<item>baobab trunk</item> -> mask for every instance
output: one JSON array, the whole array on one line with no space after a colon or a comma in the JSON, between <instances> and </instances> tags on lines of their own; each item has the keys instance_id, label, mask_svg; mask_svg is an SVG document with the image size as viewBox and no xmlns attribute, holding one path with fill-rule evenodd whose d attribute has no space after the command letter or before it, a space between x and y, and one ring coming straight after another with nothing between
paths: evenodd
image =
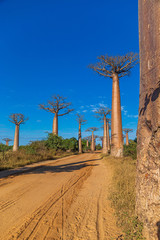
<instances>
[{"instance_id":1,"label":"baobab trunk","mask_svg":"<svg viewBox=\"0 0 160 240\"><path fill-rule=\"evenodd\" d=\"M17 151L19 147L19 125L16 125L15 130L14 143L13 147L13 151Z\"/></svg>"},{"instance_id":2,"label":"baobab trunk","mask_svg":"<svg viewBox=\"0 0 160 240\"><path fill-rule=\"evenodd\" d=\"M156 240L160 239L160 24L160 0L147 0L145 1L139 0L139 11L140 55L140 90L139 113L137 136L138 145L137 146L137 170L136 193L136 210L138 215L144 226L144 235L147 240Z\"/></svg>"},{"instance_id":3,"label":"baobab trunk","mask_svg":"<svg viewBox=\"0 0 160 240\"><path fill-rule=\"evenodd\" d=\"M53 134L58 135L58 115L59 114L55 113L53 121Z\"/></svg>"},{"instance_id":4,"label":"baobab trunk","mask_svg":"<svg viewBox=\"0 0 160 240\"><path fill-rule=\"evenodd\" d=\"M111 123L111 139L112 137L111 143L112 141L111 150L111 155L117 157L122 157L123 155L123 145L122 126L121 111L120 94L119 83L119 79L117 74L113 74L113 76L112 81L113 79L112 86L112 104Z\"/></svg>"},{"instance_id":5,"label":"baobab trunk","mask_svg":"<svg viewBox=\"0 0 160 240\"><path fill-rule=\"evenodd\" d=\"M91 151L93 152L95 147L94 138L94 133L92 131L92 135L91 146Z\"/></svg>"},{"instance_id":6,"label":"baobab trunk","mask_svg":"<svg viewBox=\"0 0 160 240\"><path fill-rule=\"evenodd\" d=\"M87 139L86 146L89 147L89 141Z\"/></svg>"},{"instance_id":7,"label":"baobab trunk","mask_svg":"<svg viewBox=\"0 0 160 240\"><path fill-rule=\"evenodd\" d=\"M107 139L107 127L106 120L106 116L104 116L104 130L103 143L103 152L104 154L108 153Z\"/></svg>"},{"instance_id":8,"label":"baobab trunk","mask_svg":"<svg viewBox=\"0 0 160 240\"><path fill-rule=\"evenodd\" d=\"M6 141L6 146L9 146L9 141Z\"/></svg>"},{"instance_id":9,"label":"baobab trunk","mask_svg":"<svg viewBox=\"0 0 160 240\"><path fill-rule=\"evenodd\" d=\"M109 130L109 122L107 122L107 146L108 154L110 151L110 143Z\"/></svg>"},{"instance_id":10,"label":"baobab trunk","mask_svg":"<svg viewBox=\"0 0 160 240\"><path fill-rule=\"evenodd\" d=\"M79 145L79 153L82 153L82 147L81 134L81 124L79 122L79 135L78 139Z\"/></svg>"},{"instance_id":11,"label":"baobab trunk","mask_svg":"<svg viewBox=\"0 0 160 240\"><path fill-rule=\"evenodd\" d=\"M126 132L126 144L128 147L129 143L128 132L127 134Z\"/></svg>"}]
</instances>

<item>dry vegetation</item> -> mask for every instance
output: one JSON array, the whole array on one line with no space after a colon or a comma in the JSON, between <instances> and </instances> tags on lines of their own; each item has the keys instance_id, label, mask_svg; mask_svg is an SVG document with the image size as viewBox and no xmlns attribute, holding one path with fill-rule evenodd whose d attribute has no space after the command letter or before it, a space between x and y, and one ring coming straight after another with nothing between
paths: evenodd
<instances>
[{"instance_id":1,"label":"dry vegetation","mask_svg":"<svg viewBox=\"0 0 160 240\"><path fill-rule=\"evenodd\" d=\"M131 157L117 158L109 157L105 157L105 162L106 164L110 164L113 169L113 173L112 184L110 188L110 199L115 210L115 212L117 219L117 225L122 228L124 234L122 237L123 240L140 240L144 239L142 235L143 226L142 224L138 219L135 213L135 201L136 196L135 191L136 167L136 160L132 159Z\"/></svg>"},{"instance_id":2,"label":"dry vegetation","mask_svg":"<svg viewBox=\"0 0 160 240\"><path fill-rule=\"evenodd\" d=\"M26 153L26 150L22 149L17 152L9 152L5 153L5 157L4 158L3 153L0 153L0 170L11 169L24 166L30 164L42 161L49 160L56 160L56 159L71 155L75 154L72 152L55 151L51 150L45 151L40 151L37 153L31 154L33 153Z\"/></svg>"}]
</instances>

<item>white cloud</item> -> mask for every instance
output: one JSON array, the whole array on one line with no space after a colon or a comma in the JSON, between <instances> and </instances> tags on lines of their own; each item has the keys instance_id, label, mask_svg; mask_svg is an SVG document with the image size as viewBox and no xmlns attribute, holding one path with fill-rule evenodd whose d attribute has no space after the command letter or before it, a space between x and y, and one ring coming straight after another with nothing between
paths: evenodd
<instances>
[{"instance_id":1,"label":"white cloud","mask_svg":"<svg viewBox=\"0 0 160 240\"><path fill-rule=\"evenodd\" d=\"M138 118L138 115L127 115L127 117L132 118Z\"/></svg>"},{"instance_id":2,"label":"white cloud","mask_svg":"<svg viewBox=\"0 0 160 240\"><path fill-rule=\"evenodd\" d=\"M125 114L123 115L127 115L128 111L126 109L125 111L125 106L121 106L121 111Z\"/></svg>"}]
</instances>

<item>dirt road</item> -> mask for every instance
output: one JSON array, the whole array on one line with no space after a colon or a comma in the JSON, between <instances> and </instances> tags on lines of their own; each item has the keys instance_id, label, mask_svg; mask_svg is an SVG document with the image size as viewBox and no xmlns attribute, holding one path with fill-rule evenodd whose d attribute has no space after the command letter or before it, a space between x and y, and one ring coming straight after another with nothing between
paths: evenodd
<instances>
[{"instance_id":1,"label":"dirt road","mask_svg":"<svg viewBox=\"0 0 160 240\"><path fill-rule=\"evenodd\" d=\"M32 168L17 176L11 176L7 178L1 178L0 183L0 239L4 240L13 239L33 239L40 240L44 239L57 240L110 240L117 239L121 232L116 226L113 211L110 206L110 203L107 199L112 172L100 159L98 154L83 154L81 155L68 157L60 160L43 163L43 166Z\"/></svg>"}]
</instances>

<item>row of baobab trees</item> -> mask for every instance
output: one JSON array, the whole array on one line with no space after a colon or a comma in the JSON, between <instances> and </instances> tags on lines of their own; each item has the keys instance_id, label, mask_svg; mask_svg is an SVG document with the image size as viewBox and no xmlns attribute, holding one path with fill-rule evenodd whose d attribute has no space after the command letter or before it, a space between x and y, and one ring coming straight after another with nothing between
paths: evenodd
<instances>
[{"instance_id":1,"label":"row of baobab trees","mask_svg":"<svg viewBox=\"0 0 160 240\"><path fill-rule=\"evenodd\" d=\"M104 108L100 108L96 113L99 119L99 120L103 121L103 153L108 153L111 149L111 155L117 157L123 157L123 132L122 128L121 105L120 96L119 79L129 75L131 70L138 62L138 55L133 53L129 53L123 56L114 56L103 55L98 58L98 62L94 64L88 66L103 77L112 79L112 109ZM46 103L48 104L39 104L40 108L45 110L54 114L53 123L53 134L58 135L58 117L68 114L75 109L70 108L71 104L70 102L66 102L66 98L57 95L52 97L53 98ZM13 151L17 151L19 144L19 125L25 123L29 118L25 118L23 114L11 114L9 120L16 125L15 132ZM77 114L77 120L79 124L79 134L78 138L79 142L79 152L82 152L81 133L81 127L86 121L83 116ZM85 131L92 132L91 149L93 151L95 147L94 131L98 130L92 126ZM109 123L110 119L106 117L111 113L111 141L109 135ZM128 145L128 133L132 129L125 129L126 135L126 142Z\"/></svg>"},{"instance_id":2,"label":"row of baobab trees","mask_svg":"<svg viewBox=\"0 0 160 240\"><path fill-rule=\"evenodd\" d=\"M102 122L103 122L103 126L101 128L103 128L104 136L100 137L94 134L94 132L98 130L100 128L93 127L86 129L86 132L92 132L91 136L88 136L84 138L86 141L86 145L88 149L89 146L89 142L91 142L91 151L93 152L95 149L95 141L97 138L102 141L103 154L104 153L109 153L110 151L111 140L109 135L110 123L110 118L106 118L109 114L110 116L111 110L106 107L101 107L95 112L96 114L96 118ZM66 103L64 97L58 95L52 97L52 100L48 101L48 105L41 104L40 106L41 108L53 113L56 112L58 113L54 116L53 123L52 133L55 135L58 135L58 117L61 116L65 115L73 111L73 109L69 109L70 104L72 103ZM13 114L9 116L9 121L15 124L16 125L15 132L15 136L14 140L13 151L17 151L19 147L19 129L20 125L25 123L28 119L29 118L25 118L23 114L20 114L16 113L18 114ZM81 126L83 125L87 122L84 118L84 116L77 113L76 115L77 117L76 119L78 123L79 127L78 137L79 149L79 153L82 153L82 139ZM127 135L123 135L123 140L126 136L126 145L129 145L128 132L133 130L131 129L123 129L123 130L126 134ZM10 141L12 141L12 140L8 138L4 138L3 140L5 141L7 146L8 146ZM59 114L59 111L63 109L65 109L65 111L61 114ZM54 112L53 109L53 105L54 107Z\"/></svg>"}]
</instances>

